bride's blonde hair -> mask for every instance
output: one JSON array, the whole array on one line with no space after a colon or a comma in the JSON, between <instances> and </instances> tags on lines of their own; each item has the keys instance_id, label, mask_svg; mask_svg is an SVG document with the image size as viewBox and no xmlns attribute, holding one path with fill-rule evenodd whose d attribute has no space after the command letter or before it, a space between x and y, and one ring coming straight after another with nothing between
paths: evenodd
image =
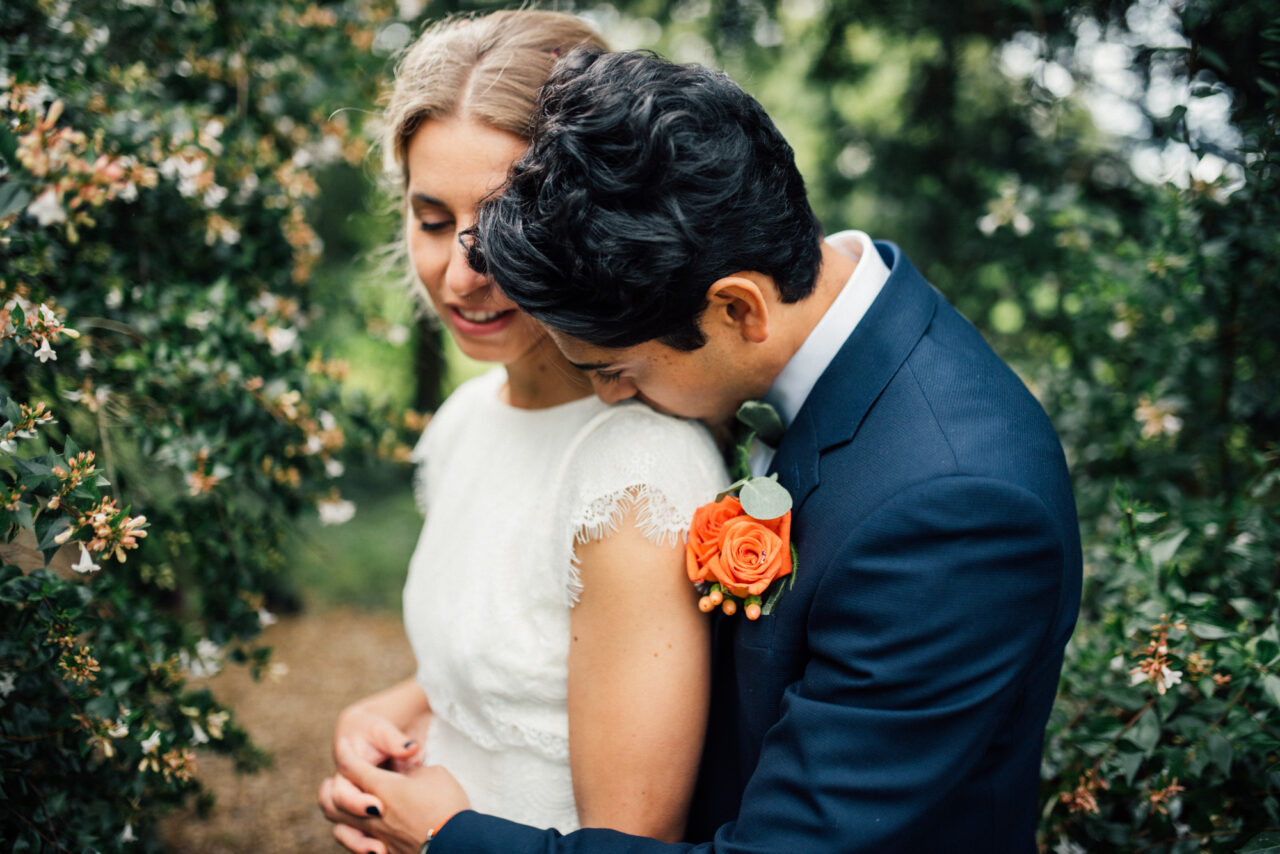
<instances>
[{"instance_id":1,"label":"bride's blonde hair","mask_svg":"<svg viewBox=\"0 0 1280 854\"><path fill-rule=\"evenodd\" d=\"M569 14L527 9L500 11L476 17L452 17L432 25L406 51L398 62L385 113L384 152L388 172L398 168L402 182L407 181L406 151L413 134L426 120L456 117L471 118L487 126L529 139L531 117L539 92L556 60L577 45L607 47L600 36L583 21Z\"/></svg>"}]
</instances>

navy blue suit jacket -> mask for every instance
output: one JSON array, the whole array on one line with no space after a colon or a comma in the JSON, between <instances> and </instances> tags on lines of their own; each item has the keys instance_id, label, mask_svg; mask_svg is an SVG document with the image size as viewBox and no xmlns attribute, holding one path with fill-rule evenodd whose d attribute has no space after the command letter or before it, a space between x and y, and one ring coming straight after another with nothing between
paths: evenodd
<instances>
[{"instance_id":1,"label":"navy blue suit jacket","mask_svg":"<svg viewBox=\"0 0 1280 854\"><path fill-rule=\"evenodd\" d=\"M591 852L662 854L674 851L809 854L832 852L1034 852L1042 736L1080 602L1081 556L1074 501L1060 444L1042 408L981 337L919 274L895 245L879 243L892 275L815 387L778 446L772 467L794 498L792 537L800 555L796 579L773 613L756 621L715 616L710 725L686 843L674 845L595 828L562 835L468 812L453 817L436 837L432 853Z\"/></svg>"}]
</instances>

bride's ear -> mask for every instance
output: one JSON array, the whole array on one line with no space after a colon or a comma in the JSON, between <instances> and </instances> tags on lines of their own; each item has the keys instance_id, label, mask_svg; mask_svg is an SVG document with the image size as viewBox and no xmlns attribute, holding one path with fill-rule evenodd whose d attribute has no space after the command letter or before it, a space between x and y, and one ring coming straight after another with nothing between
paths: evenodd
<instances>
[{"instance_id":1,"label":"bride's ear","mask_svg":"<svg viewBox=\"0 0 1280 854\"><path fill-rule=\"evenodd\" d=\"M708 303L703 322L704 328L709 324L722 324L731 328L733 333L750 343L762 343L769 337L770 301L765 294L773 293L774 285L771 278L755 272L740 272L723 277L712 284L708 289L706 297Z\"/></svg>"}]
</instances>

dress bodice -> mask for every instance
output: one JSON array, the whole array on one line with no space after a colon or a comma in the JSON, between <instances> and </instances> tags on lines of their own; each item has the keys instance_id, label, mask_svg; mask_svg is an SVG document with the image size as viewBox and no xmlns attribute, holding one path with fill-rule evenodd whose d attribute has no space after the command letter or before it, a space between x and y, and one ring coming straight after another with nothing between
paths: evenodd
<instances>
[{"instance_id":1,"label":"dress bodice","mask_svg":"<svg viewBox=\"0 0 1280 854\"><path fill-rule=\"evenodd\" d=\"M435 713L426 746L426 762L444 764L460 782L477 810L567 833L578 826L568 754L567 685L570 611L581 589L574 561L574 544L607 535L632 507L644 535L657 542L680 542L694 510L728 483L719 455L705 428L655 413L638 403L608 407L592 396L546 409L521 409L504 404L498 396L506 373L497 369L460 387L433 418L414 452L419 465L418 497L427 519L412 558L404 593L405 625L417 659L417 677Z\"/></svg>"}]
</instances>

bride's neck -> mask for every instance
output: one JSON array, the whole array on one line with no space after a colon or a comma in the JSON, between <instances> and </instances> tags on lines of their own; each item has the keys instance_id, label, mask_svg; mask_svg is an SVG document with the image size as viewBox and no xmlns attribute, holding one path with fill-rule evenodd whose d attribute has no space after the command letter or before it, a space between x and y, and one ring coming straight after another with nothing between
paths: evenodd
<instances>
[{"instance_id":1,"label":"bride's neck","mask_svg":"<svg viewBox=\"0 0 1280 854\"><path fill-rule=\"evenodd\" d=\"M507 381L501 395L504 402L516 408L540 409L558 405L585 397L592 393L592 387L587 375L572 366L548 338L544 337L529 351L516 360L506 365Z\"/></svg>"}]
</instances>

